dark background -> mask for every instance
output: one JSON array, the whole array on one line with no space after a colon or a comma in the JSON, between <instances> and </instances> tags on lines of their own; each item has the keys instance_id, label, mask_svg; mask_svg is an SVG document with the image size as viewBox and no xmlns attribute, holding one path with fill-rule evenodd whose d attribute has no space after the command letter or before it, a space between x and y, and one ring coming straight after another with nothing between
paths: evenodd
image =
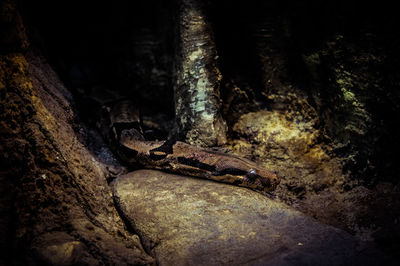
<instances>
[{"instance_id":1,"label":"dark background","mask_svg":"<svg viewBox=\"0 0 400 266\"><path fill-rule=\"evenodd\" d=\"M321 115L321 127L325 127L334 142L351 142L347 147L335 150L342 158L356 153L357 160L347 164L349 169L371 184L378 178L398 183L396 155L400 147L398 139L397 117L400 113L398 104L399 66L399 20L393 5L385 2L343 1L231 1L207 1L206 13L213 26L218 53L220 68L224 78L221 89L223 99L230 91L223 86L233 79L239 84L250 85L252 98L246 103L239 103L243 113L261 108L272 108L265 96L278 86L283 84L295 86L309 95L310 103ZM97 2L75 1L21 1L19 3L29 29L31 42L40 48L65 83L77 96L77 102L83 115L92 108L82 96L94 94L93 86L105 86L109 90L138 102L147 114L163 113L173 120L174 51L176 44L176 26L178 7L176 2L156 0L134 2L128 1ZM334 125L350 116L344 109L336 108L340 88L332 84L335 68L340 63L358 74L362 83L359 92L373 121L370 125L370 134L362 137L345 132ZM323 54L322 62L315 73L310 72L302 57L316 52ZM379 64L367 64L355 61L354 56L359 50L380 58ZM263 67L259 57L260 51L256 45L268 47L272 63L270 69ZM327 44L336 36L342 36L342 41L332 49L327 49ZM227 112L225 117L229 124L239 116L241 112ZM267 73L273 73L271 85L264 86ZM260 37L264 32L273 34L268 38ZM379 89L368 87L375 81ZM373 167L368 167L368 161L373 161Z\"/></svg>"}]
</instances>

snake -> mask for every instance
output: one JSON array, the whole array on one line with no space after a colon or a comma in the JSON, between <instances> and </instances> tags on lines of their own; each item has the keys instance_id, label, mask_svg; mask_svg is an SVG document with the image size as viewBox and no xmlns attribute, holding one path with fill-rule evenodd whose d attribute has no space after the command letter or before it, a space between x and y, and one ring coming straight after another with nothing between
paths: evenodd
<instances>
[{"instance_id":1,"label":"snake","mask_svg":"<svg viewBox=\"0 0 400 266\"><path fill-rule=\"evenodd\" d=\"M215 181L266 192L273 191L279 183L280 179L276 173L268 170L260 164L245 158L240 157L235 155L196 146L172 138L164 140L145 140L141 126L141 118L138 111L130 101L121 101L109 108L108 113L108 117L107 136L112 142L118 157L124 162L129 165L135 166L139 165L145 168L170 172L178 174L207 179Z\"/></svg>"}]
</instances>

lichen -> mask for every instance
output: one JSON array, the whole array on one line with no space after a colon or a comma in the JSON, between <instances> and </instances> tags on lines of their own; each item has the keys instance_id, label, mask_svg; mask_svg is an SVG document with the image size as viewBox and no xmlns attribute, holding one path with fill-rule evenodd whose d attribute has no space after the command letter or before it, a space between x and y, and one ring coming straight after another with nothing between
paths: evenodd
<instances>
[{"instance_id":1,"label":"lichen","mask_svg":"<svg viewBox=\"0 0 400 266\"><path fill-rule=\"evenodd\" d=\"M358 76L346 70L344 66L340 65L335 71L336 79L336 83L340 88L342 103L342 110L346 119L341 122L345 122L342 128L345 131L350 132L350 134L363 135L367 134L370 124L372 120L371 116L367 110L366 105L363 99L364 98L362 94L364 89L365 89L362 84L357 83Z\"/></svg>"},{"instance_id":2,"label":"lichen","mask_svg":"<svg viewBox=\"0 0 400 266\"><path fill-rule=\"evenodd\" d=\"M345 176L343 175L341 161L330 155L330 147L319 141L322 133L317 129L314 120L299 119L301 118L288 119L287 115L276 111L259 111L246 114L241 116L233 128L234 134L240 138L231 140L232 149L235 153L260 162L269 170L276 171L282 179L280 185L274 193L280 198L290 202L323 190L336 190L342 186L345 180ZM314 207L313 203L306 203L308 213L319 213L319 207Z\"/></svg>"},{"instance_id":3,"label":"lichen","mask_svg":"<svg viewBox=\"0 0 400 266\"><path fill-rule=\"evenodd\" d=\"M205 18L202 14L201 8L195 8L189 3L184 3L180 25L181 32L180 34L182 50L179 58L177 74L177 80L175 88L175 108L179 129L186 141L192 144L202 146L210 146L219 145L226 142L226 125L219 113L220 106L219 95L219 83L222 77L215 61L217 57L215 45L213 39L212 32Z\"/></svg>"}]
</instances>

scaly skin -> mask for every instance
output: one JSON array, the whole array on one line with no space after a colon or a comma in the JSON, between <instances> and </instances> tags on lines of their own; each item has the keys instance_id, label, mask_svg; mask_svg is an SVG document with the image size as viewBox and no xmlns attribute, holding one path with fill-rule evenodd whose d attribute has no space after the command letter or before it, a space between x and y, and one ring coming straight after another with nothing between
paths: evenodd
<instances>
[{"instance_id":1,"label":"scaly skin","mask_svg":"<svg viewBox=\"0 0 400 266\"><path fill-rule=\"evenodd\" d=\"M119 146L118 153L128 163L140 164L147 168L166 170L181 174L204 178L254 189L262 191L271 191L275 189L280 180L276 174L249 160L228 154L211 151L190 145L182 142L162 141L146 141L139 138L137 132L132 134L135 130L122 130L119 140Z\"/></svg>"}]
</instances>

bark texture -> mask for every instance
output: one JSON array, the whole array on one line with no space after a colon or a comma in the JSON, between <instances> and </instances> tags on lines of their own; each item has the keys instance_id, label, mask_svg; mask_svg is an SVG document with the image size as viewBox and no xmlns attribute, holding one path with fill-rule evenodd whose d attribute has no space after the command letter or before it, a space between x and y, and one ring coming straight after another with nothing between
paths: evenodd
<instances>
[{"instance_id":1,"label":"bark texture","mask_svg":"<svg viewBox=\"0 0 400 266\"><path fill-rule=\"evenodd\" d=\"M174 92L175 98L175 110L179 133L188 143L203 146L211 146L220 145L226 142L226 124L220 113L220 82L222 77L217 65L217 53L213 37L213 33L205 15L205 4L200 1L194 0L182 0L180 3L180 13L178 25L179 29L179 40L176 71L177 79Z\"/></svg>"}]
</instances>

